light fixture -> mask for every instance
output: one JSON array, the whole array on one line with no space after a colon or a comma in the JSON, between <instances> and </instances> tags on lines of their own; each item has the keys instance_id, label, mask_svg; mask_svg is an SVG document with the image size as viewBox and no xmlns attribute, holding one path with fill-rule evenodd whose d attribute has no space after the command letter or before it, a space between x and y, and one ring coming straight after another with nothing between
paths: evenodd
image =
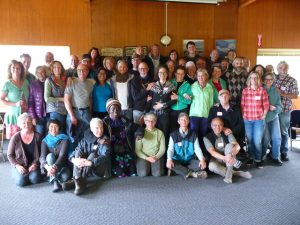
<instances>
[{"instance_id":1,"label":"light fixture","mask_svg":"<svg viewBox=\"0 0 300 225\"><path fill-rule=\"evenodd\" d=\"M165 3L165 33L161 38L160 40L161 44L162 44L166 46L168 46L171 42L171 38L172 37L168 36L168 4L170 3L166 2Z\"/></svg>"}]
</instances>

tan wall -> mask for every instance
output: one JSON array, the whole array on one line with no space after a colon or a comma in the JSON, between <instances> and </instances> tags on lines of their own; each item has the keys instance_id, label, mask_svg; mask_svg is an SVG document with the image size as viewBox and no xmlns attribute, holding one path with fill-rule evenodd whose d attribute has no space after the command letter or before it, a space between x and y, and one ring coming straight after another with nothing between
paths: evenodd
<instances>
[{"instance_id":1,"label":"tan wall","mask_svg":"<svg viewBox=\"0 0 300 225\"><path fill-rule=\"evenodd\" d=\"M300 48L300 15L299 11L300 7L300 0L256 0L255 2L243 8L239 9L238 14L238 53L249 58L254 66L256 61L257 47L257 35L262 33L262 48Z\"/></svg>"},{"instance_id":2,"label":"tan wall","mask_svg":"<svg viewBox=\"0 0 300 225\"><path fill-rule=\"evenodd\" d=\"M83 0L53 0L49 1L45 0L0 0L0 7L1 11L0 16L0 30L1 28L0 41L1 44L32 45L67 45L71 47L71 52L77 54L88 51L91 45L91 26L90 5L89 1Z\"/></svg>"},{"instance_id":3,"label":"tan wall","mask_svg":"<svg viewBox=\"0 0 300 225\"><path fill-rule=\"evenodd\" d=\"M159 43L160 38L164 33L165 6L163 2L159 2L124 0L112 0L108 1L100 0L93 0L91 3L92 29L92 44L97 47L118 47L142 45L150 45L154 43ZM172 49L176 49L182 54L182 39L205 39L205 52L207 56L209 52L214 46L214 42L216 38L237 38L237 20L238 0L228 0L228 3L217 6L198 4L170 3L168 6L168 33L172 38L172 44L167 47L162 47L162 51L165 55Z\"/></svg>"}]
</instances>

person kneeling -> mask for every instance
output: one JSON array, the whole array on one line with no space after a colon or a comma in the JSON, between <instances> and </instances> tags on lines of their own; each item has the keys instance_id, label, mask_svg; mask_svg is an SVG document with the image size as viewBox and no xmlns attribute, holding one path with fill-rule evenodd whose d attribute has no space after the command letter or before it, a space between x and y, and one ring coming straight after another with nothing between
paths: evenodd
<instances>
[{"instance_id":1,"label":"person kneeling","mask_svg":"<svg viewBox=\"0 0 300 225\"><path fill-rule=\"evenodd\" d=\"M166 165L168 169L173 171L177 174L182 175L186 179L191 176L197 178L207 178L207 174L206 171L201 171L206 168L206 163L201 149L199 143L197 135L193 131L188 129L189 121L189 116L185 113L180 113L178 117L178 121L180 128L172 132L170 136L169 144L167 152L167 163ZM194 159L195 157L195 153L199 160Z\"/></svg>"},{"instance_id":2,"label":"person kneeling","mask_svg":"<svg viewBox=\"0 0 300 225\"><path fill-rule=\"evenodd\" d=\"M150 168L152 176L162 176L164 171L164 160L163 156L165 152L165 137L162 131L154 127L155 126L157 119L156 115L152 113L148 113L144 116L144 120L146 125L145 131L143 137L136 137L135 151L137 156L137 172L138 176L146 176L150 174Z\"/></svg>"},{"instance_id":3,"label":"person kneeling","mask_svg":"<svg viewBox=\"0 0 300 225\"><path fill-rule=\"evenodd\" d=\"M73 171L73 180L75 183L75 189L74 194L79 195L83 193L86 187L86 178L89 176L95 175L99 177L106 177L110 176L110 150L109 139L104 135L104 131L103 124L102 120L98 118L93 118L90 122L90 130L88 130L84 133L84 137L79 143L69 158L69 160L74 164ZM63 184L63 189L68 189L72 184Z\"/></svg>"},{"instance_id":4,"label":"person kneeling","mask_svg":"<svg viewBox=\"0 0 300 225\"><path fill-rule=\"evenodd\" d=\"M241 162L235 158L238 153L240 149L240 147L235 138L232 134L226 136L223 131L224 125L222 118L217 117L212 120L211 125L213 131L208 134L204 137L204 143L206 148L212 157L209 163L209 170L214 173L218 174L224 177L224 182L228 183L232 183L232 175L235 175L247 178L248 179L252 178L251 172L238 171L234 171L232 167L238 168L241 166Z\"/></svg>"}]
</instances>

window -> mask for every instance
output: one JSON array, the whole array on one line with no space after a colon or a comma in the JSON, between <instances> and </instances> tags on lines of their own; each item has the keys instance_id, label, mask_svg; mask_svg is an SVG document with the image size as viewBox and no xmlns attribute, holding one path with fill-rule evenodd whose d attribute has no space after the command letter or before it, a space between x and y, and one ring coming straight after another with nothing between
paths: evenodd
<instances>
[{"instance_id":1,"label":"window","mask_svg":"<svg viewBox=\"0 0 300 225\"><path fill-rule=\"evenodd\" d=\"M49 51L54 54L54 59L61 61L65 68L65 69L69 68L70 62L70 50L69 46L44 46L22 45L0 45L0 72L1 76L0 83L0 91L4 84L7 79L7 71L9 62L14 59L20 62L20 56L24 53L28 53L31 57L31 65L28 71L35 75L35 68L41 65L45 65L45 53ZM4 106L0 105L0 111L5 111Z\"/></svg>"}]
</instances>

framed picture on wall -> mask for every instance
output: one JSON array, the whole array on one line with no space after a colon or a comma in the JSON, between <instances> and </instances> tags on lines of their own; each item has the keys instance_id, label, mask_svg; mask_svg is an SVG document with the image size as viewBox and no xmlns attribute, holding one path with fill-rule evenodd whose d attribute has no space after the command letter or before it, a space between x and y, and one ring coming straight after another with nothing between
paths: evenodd
<instances>
[{"instance_id":1,"label":"framed picture on wall","mask_svg":"<svg viewBox=\"0 0 300 225\"><path fill-rule=\"evenodd\" d=\"M220 55L221 58L223 58L228 54L226 53L230 50L235 50L236 52L236 40L234 39L220 39L215 41L215 46Z\"/></svg>"},{"instance_id":2,"label":"framed picture on wall","mask_svg":"<svg viewBox=\"0 0 300 225\"><path fill-rule=\"evenodd\" d=\"M119 57L123 57L123 48L102 48L101 51L101 56L106 56Z\"/></svg>"},{"instance_id":3,"label":"framed picture on wall","mask_svg":"<svg viewBox=\"0 0 300 225\"><path fill-rule=\"evenodd\" d=\"M135 51L136 47L139 47L137 46L126 46L124 47L125 57L131 57ZM148 47L146 46L142 46L142 47L144 50L144 56L146 56L148 52Z\"/></svg>"},{"instance_id":4,"label":"framed picture on wall","mask_svg":"<svg viewBox=\"0 0 300 225\"><path fill-rule=\"evenodd\" d=\"M186 46L187 42L192 41L196 44L196 49L197 53L201 56L204 56L204 51L205 47L204 44L204 40L200 39L187 39L183 40L183 51L185 56L187 54L187 50Z\"/></svg>"}]
</instances>

